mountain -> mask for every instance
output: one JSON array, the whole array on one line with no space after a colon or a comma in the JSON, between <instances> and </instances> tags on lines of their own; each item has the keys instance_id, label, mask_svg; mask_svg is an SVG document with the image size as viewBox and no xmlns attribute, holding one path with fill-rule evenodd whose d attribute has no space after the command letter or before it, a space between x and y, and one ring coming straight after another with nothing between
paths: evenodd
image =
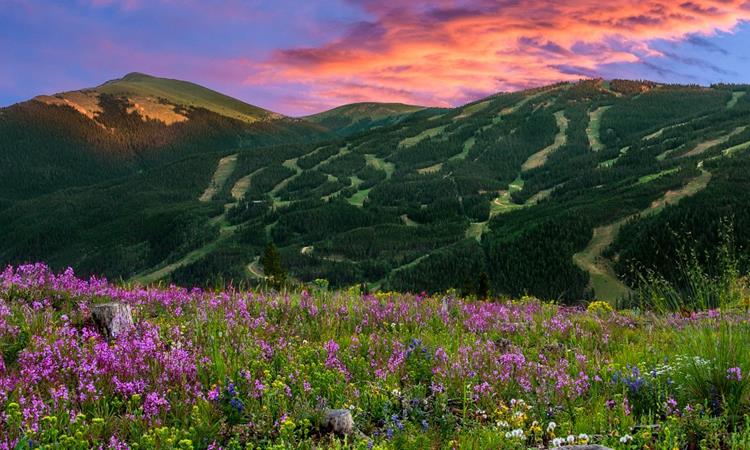
<instances>
[{"instance_id":1,"label":"mountain","mask_svg":"<svg viewBox=\"0 0 750 450\"><path fill-rule=\"evenodd\" d=\"M285 117L188 82L132 73L120 79L107 82L98 87L38 97L0 110L0 161L0 198L30 198L66 187L82 186L127 175L199 153L220 152L230 147L268 145L327 137L331 133L320 125Z\"/></svg>"},{"instance_id":2,"label":"mountain","mask_svg":"<svg viewBox=\"0 0 750 450\"><path fill-rule=\"evenodd\" d=\"M305 119L269 118L247 123L200 106L177 106L171 111L189 118L167 124L149 111L145 120L130 96L99 93L95 121L72 106L31 102L0 110L0 217L0 263L45 260L58 269L72 264L82 274L99 274L145 283L163 280L180 284L254 283L263 278L260 256L269 240L279 248L282 262L296 281L329 280L334 287L366 282L380 289L477 292L487 283L495 294L530 295L572 303L588 298L627 299L644 275L685 282L684 264L694 259L711 275L721 273L727 253L738 255L740 273L750 272L750 220L750 87L742 85L684 86L621 80L585 80L511 93L500 93L454 109L414 109L373 104L347 106Z\"/></svg>"},{"instance_id":3,"label":"mountain","mask_svg":"<svg viewBox=\"0 0 750 450\"><path fill-rule=\"evenodd\" d=\"M320 113L304 117L303 119L319 124L341 135L349 135L367 129L392 125L403 120L413 113L427 109L426 107L396 103L383 103L363 102L340 106Z\"/></svg>"},{"instance_id":4,"label":"mountain","mask_svg":"<svg viewBox=\"0 0 750 450\"><path fill-rule=\"evenodd\" d=\"M163 121L168 124L188 119L178 110L188 108L202 108L220 115L249 123L265 120L282 118L282 115L246 103L190 82L156 77L140 73L130 73L122 78L109 81L95 88L63 93L52 96L37 96L38 101L60 104L67 104L91 117L102 111L97 98L103 94L129 99L131 111L137 111L143 117Z\"/></svg>"}]
</instances>

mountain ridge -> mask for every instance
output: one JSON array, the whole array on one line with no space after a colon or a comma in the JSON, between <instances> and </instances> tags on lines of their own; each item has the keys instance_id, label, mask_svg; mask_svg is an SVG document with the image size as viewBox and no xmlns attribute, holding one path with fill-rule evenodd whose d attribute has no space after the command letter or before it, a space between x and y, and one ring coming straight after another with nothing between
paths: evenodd
<instances>
[{"instance_id":1,"label":"mountain ridge","mask_svg":"<svg viewBox=\"0 0 750 450\"><path fill-rule=\"evenodd\" d=\"M258 258L267 242L275 242L292 277L306 282L325 277L336 287L363 282L386 289L440 291L453 288L472 293L485 273L493 292L517 296L526 293L571 303L587 297L612 299L637 286L636 265L674 278L679 243L660 230L673 228L696 237L691 245L708 254L717 245L716 224L732 213L738 249L750 248L750 209L740 194L747 183L750 105L747 86L719 85L711 87L669 85L627 80L586 80L509 93L499 93L456 108L442 109L362 103L335 108L317 117L334 121L325 126L304 118L263 120L247 123L201 108L178 108L171 111L190 119L171 122L142 118L131 101L104 92L97 117L104 129L64 104L35 103L1 110L0 155L11 163L0 166L0 231L10 239L0 247L0 263L47 259L55 268L71 264L82 273L174 282L186 285L260 281ZM117 150L128 158L128 164L101 165L96 156ZM82 171L102 176L80 181ZM659 257L648 252L658 246Z\"/></svg>"}]
</instances>

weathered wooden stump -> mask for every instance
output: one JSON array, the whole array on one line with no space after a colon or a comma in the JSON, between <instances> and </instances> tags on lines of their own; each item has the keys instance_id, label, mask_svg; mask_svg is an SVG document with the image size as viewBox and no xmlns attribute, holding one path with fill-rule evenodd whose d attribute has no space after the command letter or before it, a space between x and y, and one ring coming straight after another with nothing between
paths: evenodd
<instances>
[{"instance_id":1,"label":"weathered wooden stump","mask_svg":"<svg viewBox=\"0 0 750 450\"><path fill-rule=\"evenodd\" d=\"M354 421L351 412L347 409L335 409L333 410L327 410L325 413L324 424L329 431L339 435L351 435L355 433Z\"/></svg>"},{"instance_id":2,"label":"weathered wooden stump","mask_svg":"<svg viewBox=\"0 0 750 450\"><path fill-rule=\"evenodd\" d=\"M106 303L92 306L92 317L101 334L108 340L116 339L122 333L133 326L132 314L130 305L119 303Z\"/></svg>"}]
</instances>

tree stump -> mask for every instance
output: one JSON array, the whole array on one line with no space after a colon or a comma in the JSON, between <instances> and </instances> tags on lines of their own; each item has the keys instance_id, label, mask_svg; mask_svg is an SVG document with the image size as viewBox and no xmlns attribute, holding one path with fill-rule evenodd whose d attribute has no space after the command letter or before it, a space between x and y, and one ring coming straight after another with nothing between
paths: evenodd
<instances>
[{"instance_id":1,"label":"tree stump","mask_svg":"<svg viewBox=\"0 0 750 450\"><path fill-rule=\"evenodd\" d=\"M325 417L324 422L326 427L329 431L339 435L351 435L355 433L354 421L351 412L347 409L336 409L334 410L327 410L325 413Z\"/></svg>"},{"instance_id":2,"label":"tree stump","mask_svg":"<svg viewBox=\"0 0 750 450\"><path fill-rule=\"evenodd\" d=\"M133 326L132 314L130 305L119 303L106 303L92 306L92 317L97 327L103 336L108 340L116 339L119 335Z\"/></svg>"}]
</instances>

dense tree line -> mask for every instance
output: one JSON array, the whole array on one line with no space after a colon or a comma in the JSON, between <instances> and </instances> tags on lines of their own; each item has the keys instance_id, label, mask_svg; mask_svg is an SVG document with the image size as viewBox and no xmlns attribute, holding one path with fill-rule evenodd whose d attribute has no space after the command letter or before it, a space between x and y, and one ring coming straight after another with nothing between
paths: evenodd
<instances>
[{"instance_id":1,"label":"dense tree line","mask_svg":"<svg viewBox=\"0 0 750 450\"><path fill-rule=\"evenodd\" d=\"M302 121L271 121L250 126L198 109L180 110L191 119L169 127L128 112L128 101L105 96L100 125L68 108L33 103L0 112L0 174L9 163L36 168L37 179L27 180L14 173L0 199L0 231L11 242L0 249L0 263L44 259L57 266L74 263L80 271L126 277L175 260L202 246L207 254L173 273L171 280L185 285L253 281L248 264L261 257L268 242L274 242L289 276L304 282L326 277L334 287L368 281L397 289L438 291L453 288L467 294L530 294L571 303L588 296L588 276L573 264L572 255L587 246L593 229L642 211L670 190L678 189L700 174L699 161L715 175L707 191L653 217L644 218L626 226L609 256L619 258L618 271L627 277L634 261L659 271L667 270L675 253L664 230L684 223L678 233L704 233L696 240L699 253L715 244L718 218L747 206L729 187L741 185L747 154L740 152L727 164L711 160L725 148L750 141L750 130L739 132L713 149L693 157L680 157L706 140L721 139L748 123L750 95L726 107L734 87L708 89L612 81L592 80L519 93L498 95L453 110L425 110L382 123L375 129L355 129L365 123L349 122L347 135L331 136ZM196 199L210 182L221 156L238 154L236 166L214 201L202 203ZM560 110L568 121L565 143L540 167L522 172L520 167L530 156L553 143L559 130L553 114ZM600 119L603 150L593 152L587 135L590 113L602 106L611 106ZM512 199L519 208L496 209L493 202L513 182ZM244 199L236 201L229 192L243 176L250 180ZM745 219L737 213L737 252L744 252ZM237 231L217 241L224 217ZM648 246L637 243L648 239L659 241L659 255L648 254ZM488 222L477 237L474 227L466 238L472 222ZM534 206L529 200L542 191L548 197ZM221 217L228 203L237 203Z\"/></svg>"},{"instance_id":2,"label":"dense tree line","mask_svg":"<svg viewBox=\"0 0 750 450\"><path fill-rule=\"evenodd\" d=\"M750 260L748 252L750 248L750 198L745 194L750 186L750 161L746 158L735 158L709 167L714 175L708 187L703 191L674 205L668 207L658 215L633 220L623 227L609 251L610 256L618 255L616 269L632 286L636 284L644 269L650 269L674 282L685 282L679 262L693 253L709 272L715 275L719 266L717 262L723 239L728 238L732 241L732 249L740 258L742 265L741 269L745 274L750 268ZM731 235L723 237L723 224L731 226Z\"/></svg>"}]
</instances>

